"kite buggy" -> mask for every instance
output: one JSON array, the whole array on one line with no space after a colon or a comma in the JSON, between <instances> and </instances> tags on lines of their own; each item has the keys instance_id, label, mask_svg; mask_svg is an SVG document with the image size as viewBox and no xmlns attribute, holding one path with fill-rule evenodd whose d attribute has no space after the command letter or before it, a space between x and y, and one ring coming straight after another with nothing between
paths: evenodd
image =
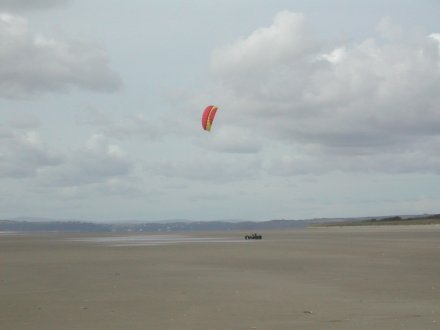
<instances>
[{"instance_id":1,"label":"kite buggy","mask_svg":"<svg viewBox=\"0 0 440 330\"><path fill-rule=\"evenodd\" d=\"M262 239L262 235L256 234L258 233L252 233L254 234L246 235L245 238L247 240L253 239L257 240L261 240Z\"/></svg>"}]
</instances>

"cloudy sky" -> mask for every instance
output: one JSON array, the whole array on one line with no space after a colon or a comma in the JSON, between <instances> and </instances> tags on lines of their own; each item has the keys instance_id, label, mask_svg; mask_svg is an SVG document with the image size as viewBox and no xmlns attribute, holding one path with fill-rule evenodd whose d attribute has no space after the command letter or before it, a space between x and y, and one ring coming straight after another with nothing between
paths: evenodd
<instances>
[{"instance_id":1,"label":"cloudy sky","mask_svg":"<svg viewBox=\"0 0 440 330\"><path fill-rule=\"evenodd\" d=\"M432 213L440 213L440 2L435 0L379 0L363 1L291 0L287 1L133 0L126 2L111 0L0 0L0 219L26 216L99 221L187 219L196 220L236 219L260 220ZM210 103L219 107L212 132L208 133L201 129L201 111Z\"/></svg>"}]
</instances>

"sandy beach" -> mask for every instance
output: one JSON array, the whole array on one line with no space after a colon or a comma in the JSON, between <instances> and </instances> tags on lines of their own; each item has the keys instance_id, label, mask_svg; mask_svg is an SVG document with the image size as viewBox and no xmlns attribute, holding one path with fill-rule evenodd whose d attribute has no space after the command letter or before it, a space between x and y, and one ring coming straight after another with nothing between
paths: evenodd
<instances>
[{"instance_id":1,"label":"sandy beach","mask_svg":"<svg viewBox=\"0 0 440 330\"><path fill-rule=\"evenodd\" d=\"M440 329L440 226L422 226L401 226L318 228L282 232L266 231L261 241L244 241L245 232L173 234L168 235L134 234L130 235L62 234L0 234L0 329L192 329L271 329Z\"/></svg>"}]
</instances>

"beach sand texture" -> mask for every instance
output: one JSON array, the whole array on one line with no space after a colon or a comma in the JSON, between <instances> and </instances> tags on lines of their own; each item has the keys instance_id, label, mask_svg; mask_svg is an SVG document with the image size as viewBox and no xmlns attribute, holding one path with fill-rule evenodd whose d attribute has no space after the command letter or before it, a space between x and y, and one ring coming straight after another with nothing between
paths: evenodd
<instances>
[{"instance_id":1,"label":"beach sand texture","mask_svg":"<svg viewBox=\"0 0 440 330\"><path fill-rule=\"evenodd\" d=\"M440 226L408 226L320 228L281 232L271 231L263 232L263 241L244 241L245 232L209 233L194 233L178 235L128 235L64 234L0 235L0 329L177 329L181 330L236 329L440 329Z\"/></svg>"}]
</instances>

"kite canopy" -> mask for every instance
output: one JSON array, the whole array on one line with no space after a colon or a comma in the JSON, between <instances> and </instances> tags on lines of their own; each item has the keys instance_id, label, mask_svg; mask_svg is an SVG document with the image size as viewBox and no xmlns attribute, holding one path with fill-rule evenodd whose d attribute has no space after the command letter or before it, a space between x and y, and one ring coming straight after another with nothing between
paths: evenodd
<instances>
[{"instance_id":1,"label":"kite canopy","mask_svg":"<svg viewBox=\"0 0 440 330\"><path fill-rule=\"evenodd\" d=\"M218 108L216 106L210 105L211 106L207 106L203 112L202 119L202 126L204 130L209 131L211 130L211 127Z\"/></svg>"}]
</instances>

